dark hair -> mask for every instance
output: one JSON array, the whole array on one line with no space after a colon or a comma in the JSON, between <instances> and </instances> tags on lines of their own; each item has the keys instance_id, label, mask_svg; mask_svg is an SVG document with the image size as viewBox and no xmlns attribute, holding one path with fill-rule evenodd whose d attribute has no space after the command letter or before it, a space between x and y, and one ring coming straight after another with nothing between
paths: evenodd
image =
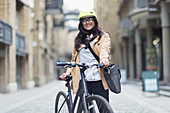
<instances>
[{"instance_id":1,"label":"dark hair","mask_svg":"<svg viewBox=\"0 0 170 113\"><path fill-rule=\"evenodd\" d=\"M97 37L98 35L101 36L102 36L103 32L101 28L98 26L98 22L96 18L94 17L92 17L95 23L95 26L90 30L89 31L83 28L82 19L80 19L80 22L78 26L79 32L74 41L74 43L76 51L78 51L78 49L79 49L81 44L83 44L87 45L87 41L88 43L86 36L87 38L86 34L87 35L93 34L93 38L89 41L91 41Z\"/></svg>"}]
</instances>

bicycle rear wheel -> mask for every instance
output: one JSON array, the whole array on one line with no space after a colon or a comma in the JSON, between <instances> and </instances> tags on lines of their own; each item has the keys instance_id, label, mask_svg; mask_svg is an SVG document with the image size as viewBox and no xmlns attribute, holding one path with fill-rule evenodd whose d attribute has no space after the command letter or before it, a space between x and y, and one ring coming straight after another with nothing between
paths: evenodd
<instances>
[{"instance_id":1,"label":"bicycle rear wheel","mask_svg":"<svg viewBox=\"0 0 170 113\"><path fill-rule=\"evenodd\" d=\"M88 97L87 96L86 101L88 113L113 113L113 111L110 105L107 101L107 100L102 97L98 95L92 95ZM78 109L77 113L84 113L84 108L82 102Z\"/></svg>"},{"instance_id":2,"label":"bicycle rear wheel","mask_svg":"<svg viewBox=\"0 0 170 113\"><path fill-rule=\"evenodd\" d=\"M69 107L67 98L66 94L62 91L60 91L57 95L55 103L55 113L69 113Z\"/></svg>"}]
</instances>

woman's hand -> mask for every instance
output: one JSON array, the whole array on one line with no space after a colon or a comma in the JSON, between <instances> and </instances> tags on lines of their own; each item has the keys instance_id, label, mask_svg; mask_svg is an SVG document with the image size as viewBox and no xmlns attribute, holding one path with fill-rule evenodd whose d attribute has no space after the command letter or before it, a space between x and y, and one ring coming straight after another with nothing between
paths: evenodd
<instances>
[{"instance_id":1,"label":"woman's hand","mask_svg":"<svg viewBox=\"0 0 170 113\"><path fill-rule=\"evenodd\" d=\"M66 80L66 76L69 76L71 74L69 73L65 72L67 73L63 73L60 77L61 80Z\"/></svg>"},{"instance_id":2,"label":"woman's hand","mask_svg":"<svg viewBox=\"0 0 170 113\"><path fill-rule=\"evenodd\" d=\"M108 67L110 64L111 63L107 60L105 60L102 62L104 65L104 67Z\"/></svg>"}]
</instances>

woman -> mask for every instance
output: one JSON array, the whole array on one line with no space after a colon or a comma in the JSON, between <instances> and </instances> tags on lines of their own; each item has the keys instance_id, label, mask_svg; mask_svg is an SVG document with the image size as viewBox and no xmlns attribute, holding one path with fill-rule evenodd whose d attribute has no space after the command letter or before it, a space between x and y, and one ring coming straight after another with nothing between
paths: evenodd
<instances>
[{"instance_id":1,"label":"woman","mask_svg":"<svg viewBox=\"0 0 170 113\"><path fill-rule=\"evenodd\" d=\"M87 47L87 46L91 46L91 47L94 52L100 59L100 63L103 63L106 68L109 64L110 44L110 38L109 34L103 31L98 25L97 16L95 12L91 11L81 11L79 15L79 23L80 21L78 28L79 28L79 32L74 42L74 47L72 55L72 62L81 63L79 62L92 63L98 63L98 61L96 59ZM107 100L109 101L109 95L108 86L104 77L104 73L103 69L98 68L94 66L95 67L89 68L85 71L85 78L87 82L87 84L88 92L91 94L97 94L102 96ZM73 93L76 93L78 89L80 77L80 71L78 67L73 67L75 68L68 68L66 72L62 74L61 79L65 80L65 77L71 74L72 74L72 81Z\"/></svg>"}]
</instances>

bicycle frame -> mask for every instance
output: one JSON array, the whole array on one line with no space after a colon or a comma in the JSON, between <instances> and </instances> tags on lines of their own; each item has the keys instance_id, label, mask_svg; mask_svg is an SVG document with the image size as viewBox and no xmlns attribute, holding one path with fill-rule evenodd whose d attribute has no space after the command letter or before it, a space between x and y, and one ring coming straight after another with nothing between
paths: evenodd
<instances>
[{"instance_id":1,"label":"bicycle frame","mask_svg":"<svg viewBox=\"0 0 170 113\"><path fill-rule=\"evenodd\" d=\"M61 109L65 102L68 102L69 107L68 105L70 111L68 112L73 113L74 113L75 107L79 96L80 96L80 100L78 104L78 107L81 103L82 102L83 102L83 106L84 106L85 113L88 113L86 102L86 100L85 100L88 95L88 92L86 84L84 71L87 69L84 67L80 67L81 79L80 84L79 82L79 87L75 97L74 101L72 101L72 96L71 92L70 85L69 81L67 81L66 85L68 88L68 93L67 97L66 97L64 102L63 103L63 104L60 109Z\"/></svg>"}]
</instances>

